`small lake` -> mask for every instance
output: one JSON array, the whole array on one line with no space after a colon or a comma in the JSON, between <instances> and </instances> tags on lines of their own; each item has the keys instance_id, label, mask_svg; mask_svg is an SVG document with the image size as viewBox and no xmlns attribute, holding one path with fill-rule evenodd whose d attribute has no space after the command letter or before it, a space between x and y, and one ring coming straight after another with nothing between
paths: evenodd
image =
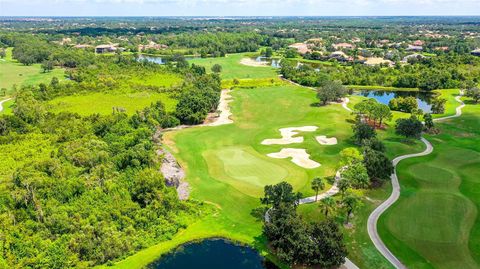
<instances>
[{"instance_id":1,"label":"small lake","mask_svg":"<svg viewBox=\"0 0 480 269\"><path fill-rule=\"evenodd\" d=\"M142 61L146 60L146 61L162 65L167 63L168 56L155 56L151 55L139 54L137 58L137 61ZM185 60L190 60L195 59L200 57L185 57Z\"/></svg>"},{"instance_id":2,"label":"small lake","mask_svg":"<svg viewBox=\"0 0 480 269\"><path fill-rule=\"evenodd\" d=\"M237 245L222 239L208 239L200 242L190 243L184 245L172 252L163 256L156 261L150 264L147 268L152 269L184 269L188 268L203 269L278 269L274 265L267 261L253 249L249 247Z\"/></svg>"},{"instance_id":3,"label":"small lake","mask_svg":"<svg viewBox=\"0 0 480 269\"><path fill-rule=\"evenodd\" d=\"M369 98L374 98L380 103L388 105L390 100L396 97L405 97L412 96L416 98L418 103L418 107L427 113L431 113L431 100L433 100L435 96L435 93L412 91L392 91L370 90L364 90L360 91L355 91L353 95L361 96Z\"/></svg>"},{"instance_id":4,"label":"small lake","mask_svg":"<svg viewBox=\"0 0 480 269\"><path fill-rule=\"evenodd\" d=\"M281 60L279 59L272 58L268 58L264 56L259 56L255 58L255 61L263 63L266 63L272 67L277 68L281 68L280 64Z\"/></svg>"}]
</instances>

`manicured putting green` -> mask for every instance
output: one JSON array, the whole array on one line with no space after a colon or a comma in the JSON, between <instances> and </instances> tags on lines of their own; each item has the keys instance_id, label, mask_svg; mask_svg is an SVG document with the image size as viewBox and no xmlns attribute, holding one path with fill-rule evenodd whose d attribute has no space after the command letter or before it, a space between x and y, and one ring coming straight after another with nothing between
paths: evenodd
<instances>
[{"instance_id":1,"label":"manicured putting green","mask_svg":"<svg viewBox=\"0 0 480 269\"><path fill-rule=\"evenodd\" d=\"M265 160L263 156L259 154L251 148L233 147L219 149L215 151L208 151L203 155L207 162L211 175L217 179L231 185L238 190L248 195L258 197L262 195L264 186L280 182L288 176L288 171L281 166Z\"/></svg>"}]
</instances>

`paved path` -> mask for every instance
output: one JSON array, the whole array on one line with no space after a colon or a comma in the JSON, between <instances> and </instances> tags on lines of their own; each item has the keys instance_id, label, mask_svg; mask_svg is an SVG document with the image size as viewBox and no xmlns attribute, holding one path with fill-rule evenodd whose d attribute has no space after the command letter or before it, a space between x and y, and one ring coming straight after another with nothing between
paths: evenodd
<instances>
[{"instance_id":1,"label":"paved path","mask_svg":"<svg viewBox=\"0 0 480 269\"><path fill-rule=\"evenodd\" d=\"M0 112L3 111L3 103L4 103L12 99L13 98L7 98L9 99L1 100L0 103Z\"/></svg>"},{"instance_id":2,"label":"paved path","mask_svg":"<svg viewBox=\"0 0 480 269\"><path fill-rule=\"evenodd\" d=\"M338 193L339 191L337 184L341 177L340 173L344 167L343 167L338 170L336 174L334 183L331 188L327 191L318 195L319 196L314 196L303 198L299 200L299 204L306 204L311 203L322 200L327 197L330 197ZM359 267L355 265L352 261L345 257L345 263L339 268L348 269L359 269ZM352 110L347 106L349 102L349 97L344 97L341 104L344 109L352 113ZM283 80L300 87L307 88L312 90L316 90L315 88L303 86L290 80L284 78L280 74L279 78ZM265 217L268 222L268 210Z\"/></svg>"},{"instance_id":3,"label":"paved path","mask_svg":"<svg viewBox=\"0 0 480 269\"><path fill-rule=\"evenodd\" d=\"M433 150L433 146L429 141L422 137L421 140L426 146L426 148L423 152L412 154L403 155L398 157L393 160L393 164L395 169L393 174L391 176L392 188L392 192L389 198L385 201L372 212L368 219L367 227L369 236L380 253L396 268L407 268L386 246L379 236L377 229L377 223L380 216L393 204L397 201L400 195L400 187L396 171L396 167L399 162L405 159L429 155ZM466 105L460 100L462 93L460 91L460 95L455 98L457 102L462 104L456 108L456 114L451 116L434 119L435 122L458 117L462 115L462 108Z\"/></svg>"},{"instance_id":4,"label":"paved path","mask_svg":"<svg viewBox=\"0 0 480 269\"><path fill-rule=\"evenodd\" d=\"M316 196L314 196L303 198L299 200L299 204L304 204L313 203L317 201L319 201L327 197L331 197L339 192L338 185L337 187L338 182L341 178L341 171L346 167L342 167L336 172L334 184L332 186L329 190ZM345 258L345 263L339 268L350 269L359 269L359 267L355 265L352 261L347 258Z\"/></svg>"}]
</instances>

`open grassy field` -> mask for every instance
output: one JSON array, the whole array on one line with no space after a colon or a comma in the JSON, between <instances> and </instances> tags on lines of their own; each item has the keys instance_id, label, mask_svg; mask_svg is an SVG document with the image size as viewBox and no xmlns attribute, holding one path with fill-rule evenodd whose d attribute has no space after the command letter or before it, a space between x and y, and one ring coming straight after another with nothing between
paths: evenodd
<instances>
[{"instance_id":1,"label":"open grassy field","mask_svg":"<svg viewBox=\"0 0 480 269\"><path fill-rule=\"evenodd\" d=\"M272 67L257 67L247 66L240 63L241 59L249 56L243 53L238 54L229 54L225 57L213 58L203 58L193 59L188 62L203 66L206 68L207 72L211 72L211 68L214 64L218 64L222 66L222 71L220 75L222 79L240 79L267 78L272 78L277 76L277 70Z\"/></svg>"},{"instance_id":2,"label":"open grassy field","mask_svg":"<svg viewBox=\"0 0 480 269\"><path fill-rule=\"evenodd\" d=\"M119 92L110 92L106 93L102 92L100 93L92 93L88 94L59 97L52 100L47 103L47 108L49 111L57 113L62 111L66 111L83 115L89 115L94 113L105 114L112 114L112 107L120 107L126 109L126 113L130 115L134 114L138 110L142 109L157 101L162 101L167 111L174 111L177 101L169 97L167 93L145 92L133 92L129 93Z\"/></svg>"},{"instance_id":3,"label":"open grassy field","mask_svg":"<svg viewBox=\"0 0 480 269\"><path fill-rule=\"evenodd\" d=\"M64 70L62 69L56 68L50 72L44 73L41 69L40 64L36 64L28 66L18 63L16 60L12 59L12 48L8 48L6 51L7 56L3 59L0 59L0 88L7 88L7 94L11 94L11 92L13 85L21 86L22 85L33 85L44 82L49 82L54 76L61 80L64 76Z\"/></svg>"},{"instance_id":4,"label":"open grassy field","mask_svg":"<svg viewBox=\"0 0 480 269\"><path fill-rule=\"evenodd\" d=\"M432 154L428 156L406 160L398 165L398 174L402 190L400 200L390 208L380 220L379 228L382 238L390 249L410 268L480 268L480 222L478 215L480 204L479 190L480 186L480 106L467 105L464 109L464 114L460 118L452 119L438 125L443 132L439 135L425 137L435 146Z\"/></svg>"}]
</instances>

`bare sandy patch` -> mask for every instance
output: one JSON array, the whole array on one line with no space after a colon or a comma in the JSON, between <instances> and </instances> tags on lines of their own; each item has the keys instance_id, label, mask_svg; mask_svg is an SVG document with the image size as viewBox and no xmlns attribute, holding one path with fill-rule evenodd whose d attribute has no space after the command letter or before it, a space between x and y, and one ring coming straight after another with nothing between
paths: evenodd
<instances>
[{"instance_id":1,"label":"bare sandy patch","mask_svg":"<svg viewBox=\"0 0 480 269\"><path fill-rule=\"evenodd\" d=\"M283 128L279 129L279 130L281 134L282 138L276 139L266 139L261 142L261 144L266 145L272 145L274 144L279 145L283 145L295 143L303 143L304 139L303 137L292 137L300 133L301 132L312 132L317 130L319 128L316 126L305 126L301 127L295 127Z\"/></svg>"},{"instance_id":2,"label":"bare sandy patch","mask_svg":"<svg viewBox=\"0 0 480 269\"><path fill-rule=\"evenodd\" d=\"M320 167L321 164L310 159L310 155L306 152L306 149L284 148L280 151L281 152L267 154L267 156L274 158L284 159L285 158L292 158L291 161L301 167L309 169Z\"/></svg>"},{"instance_id":3,"label":"bare sandy patch","mask_svg":"<svg viewBox=\"0 0 480 269\"><path fill-rule=\"evenodd\" d=\"M230 94L231 90L224 89L221 93L218 109L219 113L218 117L213 119L212 122L205 124L207 126L216 126L233 123L233 120L229 119L232 114L230 110L229 103L234 100L232 100Z\"/></svg>"},{"instance_id":4,"label":"bare sandy patch","mask_svg":"<svg viewBox=\"0 0 480 269\"><path fill-rule=\"evenodd\" d=\"M335 145L339 142L337 142L337 138L334 137L328 138L325 136L317 136L316 138L317 142L321 144L322 145Z\"/></svg>"},{"instance_id":5,"label":"bare sandy patch","mask_svg":"<svg viewBox=\"0 0 480 269\"><path fill-rule=\"evenodd\" d=\"M243 65L255 67L263 67L268 66L268 62L261 61L257 61L251 58L242 58L240 62Z\"/></svg>"}]
</instances>

